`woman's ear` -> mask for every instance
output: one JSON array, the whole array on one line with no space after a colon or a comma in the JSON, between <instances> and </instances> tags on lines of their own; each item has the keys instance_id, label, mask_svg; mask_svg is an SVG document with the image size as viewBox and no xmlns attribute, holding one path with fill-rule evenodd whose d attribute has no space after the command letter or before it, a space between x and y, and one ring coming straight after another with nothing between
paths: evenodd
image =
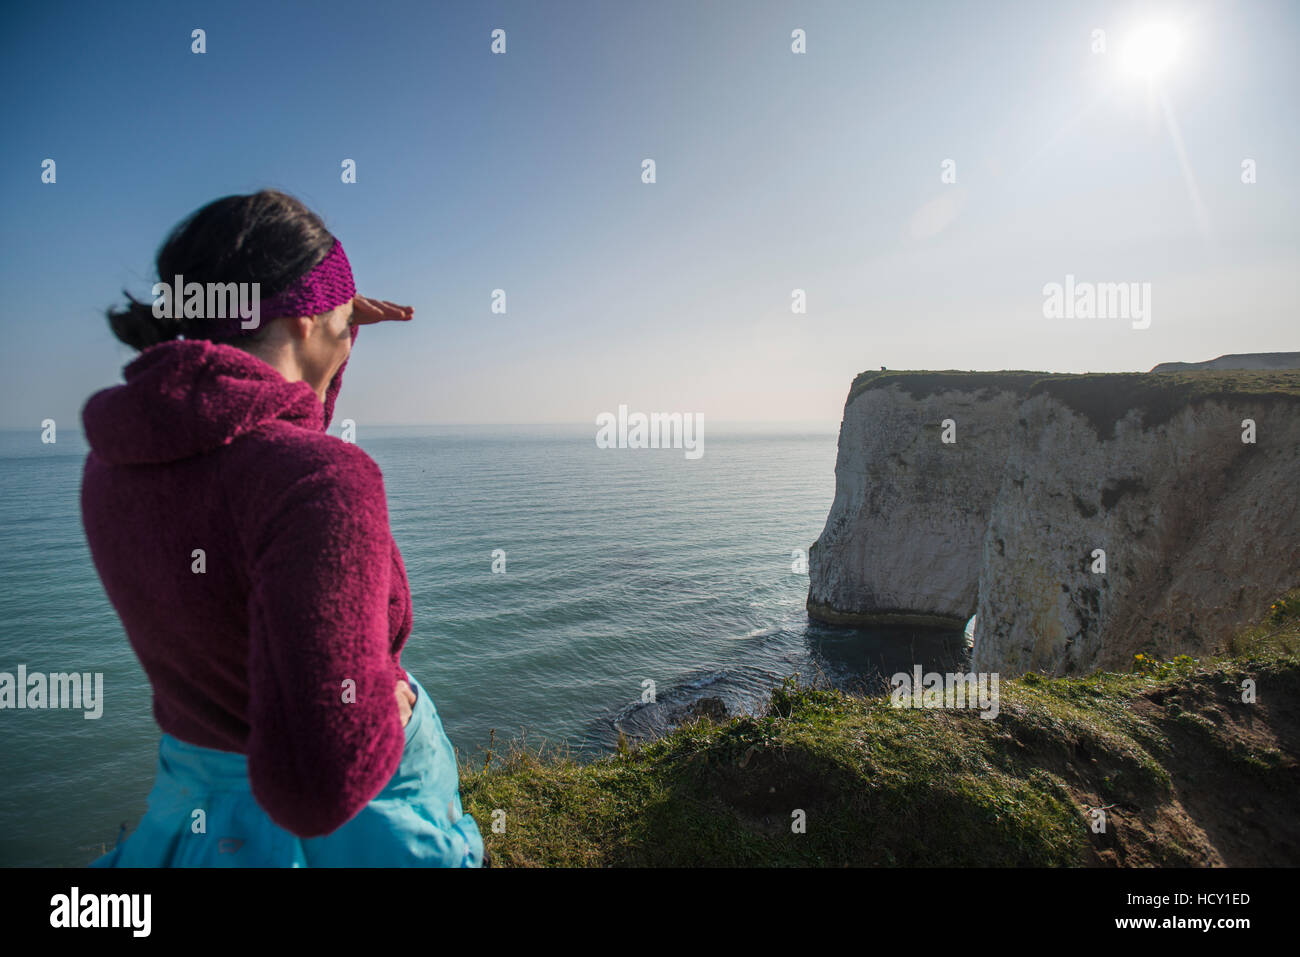
<instances>
[{"instance_id":1,"label":"woman's ear","mask_svg":"<svg viewBox=\"0 0 1300 957\"><path fill-rule=\"evenodd\" d=\"M306 316L304 317L291 317L284 320L291 338L299 340L305 340L311 333L316 322L316 317Z\"/></svg>"}]
</instances>

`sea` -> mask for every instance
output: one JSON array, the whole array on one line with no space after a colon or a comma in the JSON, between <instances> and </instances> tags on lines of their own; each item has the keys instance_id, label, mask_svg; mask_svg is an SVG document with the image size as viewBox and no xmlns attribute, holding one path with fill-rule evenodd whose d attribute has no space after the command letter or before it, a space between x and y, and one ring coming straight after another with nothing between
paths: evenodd
<instances>
[{"instance_id":1,"label":"sea","mask_svg":"<svg viewBox=\"0 0 1300 957\"><path fill-rule=\"evenodd\" d=\"M806 549L822 531L834 494L835 426L711 425L697 459L678 449L599 448L594 425L363 427L354 438L383 470L392 532L407 564L415 622L401 661L432 694L450 739L465 763L484 762L489 742L563 751L584 762L611 752L622 734L631 742L662 735L704 704L736 714L758 713L786 677L856 690L880 690L882 677L914 666L952 670L966 654L964 636L826 627L808 620ZM75 709L0 709L0 866L83 866L138 823L155 773L160 732L152 717L150 687L91 563L80 518L79 489L87 447L81 435L61 429L51 445L35 429L0 433L0 671L103 673L103 714L91 720Z\"/></svg>"}]
</instances>

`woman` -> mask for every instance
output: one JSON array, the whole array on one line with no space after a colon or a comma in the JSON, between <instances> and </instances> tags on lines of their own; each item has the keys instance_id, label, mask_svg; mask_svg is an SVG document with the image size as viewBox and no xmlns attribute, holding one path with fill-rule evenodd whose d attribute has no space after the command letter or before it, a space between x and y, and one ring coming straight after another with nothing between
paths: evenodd
<instances>
[{"instance_id":1,"label":"woman","mask_svg":"<svg viewBox=\"0 0 1300 957\"><path fill-rule=\"evenodd\" d=\"M462 813L455 756L427 691L399 663L413 623L405 566L390 533L381 471L361 448L326 434L352 345L361 324L412 318L412 309L357 296L343 248L311 211L283 192L266 191L216 200L177 225L157 254L158 277L164 284L258 284L258 309L246 318L205 296L155 304L136 302L107 314L115 336L142 353L124 369L125 384L92 395L82 413L90 451L81 487L83 519L94 563L153 688L153 713L162 730L156 783L137 831L91 866L482 866L484 849L475 821Z\"/></svg>"}]
</instances>

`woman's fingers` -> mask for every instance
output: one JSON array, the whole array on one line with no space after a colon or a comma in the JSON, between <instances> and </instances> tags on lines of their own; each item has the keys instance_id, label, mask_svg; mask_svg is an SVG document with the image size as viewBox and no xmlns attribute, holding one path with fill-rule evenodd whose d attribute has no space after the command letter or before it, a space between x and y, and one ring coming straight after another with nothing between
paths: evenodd
<instances>
[{"instance_id":1,"label":"woman's fingers","mask_svg":"<svg viewBox=\"0 0 1300 957\"><path fill-rule=\"evenodd\" d=\"M395 692L398 704L400 718L402 725L406 726L412 714L416 696L405 680L396 682Z\"/></svg>"},{"instance_id":2,"label":"woman's fingers","mask_svg":"<svg viewBox=\"0 0 1300 957\"><path fill-rule=\"evenodd\" d=\"M413 318L413 307L399 305L389 301L373 299L357 295L353 300L352 323L357 324L370 324L387 320L400 321L408 321Z\"/></svg>"},{"instance_id":3,"label":"woman's fingers","mask_svg":"<svg viewBox=\"0 0 1300 957\"><path fill-rule=\"evenodd\" d=\"M359 323L371 323L388 320L404 321L413 318L413 308L386 301L357 296L353 301L353 319Z\"/></svg>"}]
</instances>

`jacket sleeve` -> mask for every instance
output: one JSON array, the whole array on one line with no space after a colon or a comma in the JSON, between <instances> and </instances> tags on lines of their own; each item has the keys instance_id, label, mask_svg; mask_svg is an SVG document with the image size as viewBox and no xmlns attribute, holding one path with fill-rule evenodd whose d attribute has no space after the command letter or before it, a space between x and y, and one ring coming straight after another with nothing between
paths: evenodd
<instances>
[{"instance_id":1,"label":"jacket sleeve","mask_svg":"<svg viewBox=\"0 0 1300 957\"><path fill-rule=\"evenodd\" d=\"M336 400L341 388L343 373L350 358L350 353L349 358L344 360L327 387L324 399L324 413L322 431L327 430L332 420ZM360 325L351 325L352 348L354 348Z\"/></svg>"},{"instance_id":2,"label":"jacket sleeve","mask_svg":"<svg viewBox=\"0 0 1300 957\"><path fill-rule=\"evenodd\" d=\"M392 548L382 476L377 465L360 448L344 445L338 459L301 477L276 498L252 545L252 573L249 602L249 736L246 750L253 795L276 823L304 839L327 834L344 824L382 790L399 765L406 740L395 695L394 667L389 647L389 599Z\"/></svg>"}]
</instances>

